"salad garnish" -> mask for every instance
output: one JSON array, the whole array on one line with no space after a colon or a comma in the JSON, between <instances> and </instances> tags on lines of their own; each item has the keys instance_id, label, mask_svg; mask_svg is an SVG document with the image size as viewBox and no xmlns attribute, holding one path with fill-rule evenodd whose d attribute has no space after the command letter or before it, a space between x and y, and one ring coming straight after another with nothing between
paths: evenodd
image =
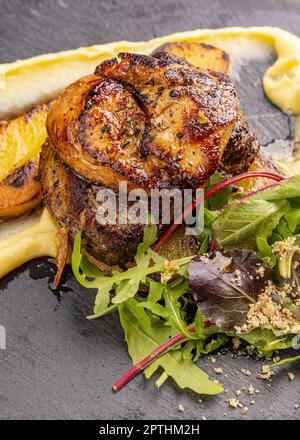
<instances>
[{"instance_id":1,"label":"salad garnish","mask_svg":"<svg viewBox=\"0 0 300 440\"><path fill-rule=\"evenodd\" d=\"M155 383L158 388L170 377L182 388L189 388L199 394L219 394L223 389L219 382L210 379L206 373L195 364L201 357L218 349L232 340L249 345L261 355L267 357L280 350L292 347L294 336L300 334L300 293L298 277L300 233L300 176L285 179L275 174L257 172L245 174L226 180L217 172L209 181L209 187L202 198L195 201L189 212L199 203L205 201L205 221L203 232L197 236L198 254L171 261L158 253L164 241L170 238L170 226L162 240L157 241L157 226L152 224L145 225L143 242L139 246L135 259L135 265L124 271L113 269L109 275L94 267L81 252L81 233L77 234L72 255L72 269L81 286L98 289L93 314L87 318L94 319L112 312L118 312L130 355L134 365L113 387L115 391L119 390L141 371L149 378L160 368L161 374ZM264 177L275 180L277 184L252 193L246 197L233 184L248 177ZM275 367L300 359L296 355L271 366ZM269 319L269 311L275 319Z\"/></svg>"}]
</instances>

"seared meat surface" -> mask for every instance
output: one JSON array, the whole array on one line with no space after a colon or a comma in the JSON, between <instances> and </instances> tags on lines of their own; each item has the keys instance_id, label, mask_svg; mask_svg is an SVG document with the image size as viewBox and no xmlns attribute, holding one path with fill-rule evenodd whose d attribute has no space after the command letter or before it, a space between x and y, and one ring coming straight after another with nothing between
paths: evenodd
<instances>
[{"instance_id":1,"label":"seared meat surface","mask_svg":"<svg viewBox=\"0 0 300 440\"><path fill-rule=\"evenodd\" d=\"M219 73L202 71L191 66L180 65L171 60L133 54L119 54L119 61L115 59L104 62L96 70L96 74L83 78L70 86L53 104L47 120L47 130L52 143L60 158L79 174L95 183L117 188L119 180L127 180L132 185L146 188L198 186L217 169L237 118L237 108L236 91L229 77Z\"/></svg>"},{"instance_id":2,"label":"seared meat surface","mask_svg":"<svg viewBox=\"0 0 300 440\"><path fill-rule=\"evenodd\" d=\"M95 74L83 78L69 86L53 104L47 120L48 139L42 149L40 161L41 182L46 203L60 226L66 227L72 237L82 230L82 242L84 250L95 259L109 265L123 264L134 259L138 245L143 238L143 225L122 224L117 216L115 225L99 224L96 217L98 190L103 187L113 189L118 202L118 190L120 181L126 181L129 189L140 187L148 191L153 188L198 187L218 169L228 174L235 174L246 170L258 151L258 144L254 135L249 132L246 120L237 107L236 91L229 77L224 74L196 68L191 62L172 53L172 46L178 52L184 49L194 58L197 44L178 46L174 43L165 51L148 56L133 54L120 54L118 58L104 62L96 70ZM219 61L225 72L227 68L224 52L220 50Z\"/></svg>"},{"instance_id":3,"label":"seared meat surface","mask_svg":"<svg viewBox=\"0 0 300 440\"><path fill-rule=\"evenodd\" d=\"M178 43L174 43L169 43L157 49L153 54L154 57L167 62L176 62L187 66L206 67L206 69L212 68L220 72L227 73L229 69L229 56L223 51L203 43L191 42L184 42ZM219 170L229 176L246 172L249 167L257 155L260 147L259 143L254 133L249 130L248 123L243 113L239 108L237 120L229 140L224 151Z\"/></svg>"}]
</instances>

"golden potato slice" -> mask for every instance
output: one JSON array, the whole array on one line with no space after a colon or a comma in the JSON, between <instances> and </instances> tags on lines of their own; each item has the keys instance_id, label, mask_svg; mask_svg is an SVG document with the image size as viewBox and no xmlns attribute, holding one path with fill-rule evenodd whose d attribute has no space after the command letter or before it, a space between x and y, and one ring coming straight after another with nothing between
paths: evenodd
<instances>
[{"instance_id":1,"label":"golden potato slice","mask_svg":"<svg viewBox=\"0 0 300 440\"><path fill-rule=\"evenodd\" d=\"M27 161L38 157L41 147L47 137L46 126L46 118L49 110L48 105L42 105L35 107L27 113L9 121L1 121L0 130L0 183L15 170L23 166Z\"/></svg>"},{"instance_id":2,"label":"golden potato slice","mask_svg":"<svg viewBox=\"0 0 300 440\"><path fill-rule=\"evenodd\" d=\"M183 58L190 63L199 68L206 69L210 69L219 72L227 74L229 71L230 66L230 62L229 55L224 51L220 49L204 43L183 41L184 42L178 42L168 43L156 49L153 53L164 52L172 54Z\"/></svg>"},{"instance_id":3,"label":"golden potato slice","mask_svg":"<svg viewBox=\"0 0 300 440\"><path fill-rule=\"evenodd\" d=\"M42 199L41 188L38 176L38 160L29 160L25 165L19 168L7 177L0 184L0 219L6 219L20 216L24 213L35 208L40 204Z\"/></svg>"},{"instance_id":4,"label":"golden potato slice","mask_svg":"<svg viewBox=\"0 0 300 440\"><path fill-rule=\"evenodd\" d=\"M47 137L46 126L46 118L49 110L48 105L41 105L34 108L27 113L10 121L2 121L0 128L0 219L10 218L19 216L39 205L42 199L40 183L38 179L38 158L41 147Z\"/></svg>"}]
</instances>

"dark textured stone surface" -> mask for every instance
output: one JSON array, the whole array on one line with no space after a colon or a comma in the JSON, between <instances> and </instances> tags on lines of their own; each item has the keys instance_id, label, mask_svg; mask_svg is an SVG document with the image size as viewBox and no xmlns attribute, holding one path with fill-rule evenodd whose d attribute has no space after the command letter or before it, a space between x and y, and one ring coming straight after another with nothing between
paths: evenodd
<instances>
[{"instance_id":1,"label":"dark textured stone surface","mask_svg":"<svg viewBox=\"0 0 300 440\"><path fill-rule=\"evenodd\" d=\"M29 264L0 281L0 324L7 328L7 350L0 350L0 418L21 419L95 418L132 419L160 418L192 419L242 418L239 410L231 410L225 402L226 397L233 397L235 390L252 384L262 392L254 397L255 405L250 404L251 397L244 392L240 400L250 408L247 418L272 419L300 419L300 412L293 407L296 403L300 404L299 390L300 368L296 365L280 369L271 383L262 382L254 377L260 365L254 359L234 359L229 351L217 355L217 366L222 366L228 377L220 378L229 392L214 398L205 398L201 404L197 396L180 390L169 381L157 392L152 381L146 381L141 374L119 394L112 394L111 385L130 365L123 334L115 315L90 323L84 316L91 311L94 294L78 286L70 273L61 292L61 301L59 307L57 295L50 290L49 283L53 276L53 264L45 261L36 261ZM298 1L253 1L249 2L234 0L208 2L192 0L166 1L146 1L46 0L40 1L0 0L0 62L6 62L36 54L121 39L139 40L183 30L238 25L274 25L299 33L300 9ZM252 125L265 145L274 138L286 138L289 133L288 119L263 98L260 78L271 58L264 63L246 65L240 75L239 87L241 100ZM241 373L240 368L248 368L253 372L249 378ZM287 371L293 371L297 376L293 382L288 381ZM207 370L214 376L212 365L206 360L202 361L208 364ZM179 402L187 408L183 414L178 411Z\"/></svg>"}]
</instances>

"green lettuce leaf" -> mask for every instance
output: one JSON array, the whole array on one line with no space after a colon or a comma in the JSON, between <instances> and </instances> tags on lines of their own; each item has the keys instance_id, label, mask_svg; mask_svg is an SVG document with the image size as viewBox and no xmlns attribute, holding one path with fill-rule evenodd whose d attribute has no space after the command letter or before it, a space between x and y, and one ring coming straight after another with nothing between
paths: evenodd
<instances>
[{"instance_id":1,"label":"green lettuce leaf","mask_svg":"<svg viewBox=\"0 0 300 440\"><path fill-rule=\"evenodd\" d=\"M239 248L251 250L256 250L256 237L266 238L270 235L279 222L281 217L285 215L288 211L290 206L286 200L275 200L271 201L263 200L257 200L254 198L250 197L241 202L235 201L230 202L226 210L213 222L212 227L215 239L223 248L230 249Z\"/></svg>"},{"instance_id":2,"label":"green lettuce leaf","mask_svg":"<svg viewBox=\"0 0 300 440\"><path fill-rule=\"evenodd\" d=\"M300 207L300 176L294 176L293 178L287 179L279 184L258 192L240 201L234 200L229 201L228 206L224 212L216 218L212 225L212 229L216 240L222 247L230 249L235 248L240 248L252 250L256 250L256 239L259 237L266 240L277 226L276 234L284 238L292 234L299 223L300 217L299 210L295 209Z\"/></svg>"},{"instance_id":3,"label":"green lettuce leaf","mask_svg":"<svg viewBox=\"0 0 300 440\"><path fill-rule=\"evenodd\" d=\"M293 199L292 202L298 204L297 198L300 198L300 174L291 178L283 180L279 185L275 185L262 191L260 191L250 197L257 200L272 200Z\"/></svg>"}]
</instances>

